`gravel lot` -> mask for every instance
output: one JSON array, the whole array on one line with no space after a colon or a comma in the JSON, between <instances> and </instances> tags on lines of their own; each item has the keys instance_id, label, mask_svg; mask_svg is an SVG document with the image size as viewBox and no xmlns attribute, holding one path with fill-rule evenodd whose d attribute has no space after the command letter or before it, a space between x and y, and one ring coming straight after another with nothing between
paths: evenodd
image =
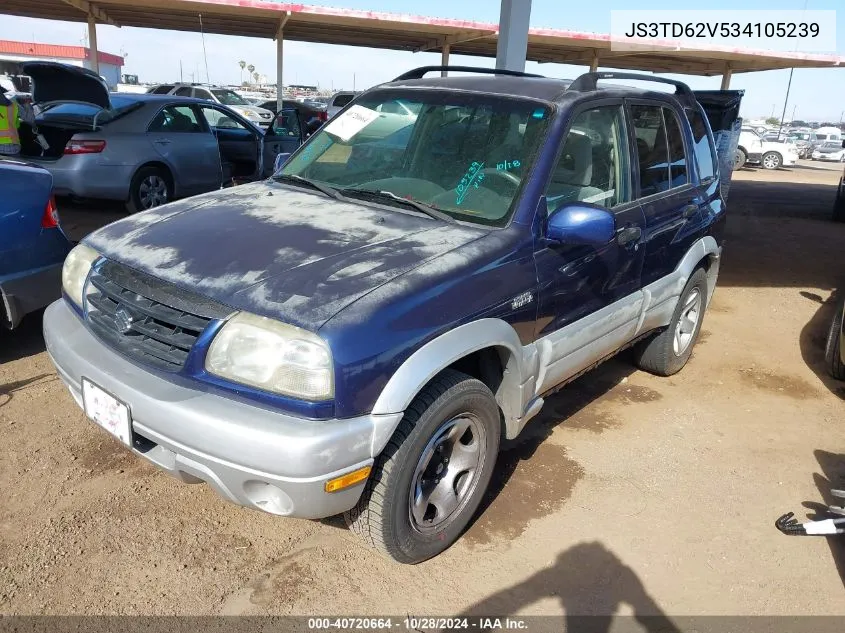
<instances>
[{"instance_id":1,"label":"gravel lot","mask_svg":"<svg viewBox=\"0 0 845 633\"><path fill-rule=\"evenodd\" d=\"M184 486L153 469L86 421L53 371L40 337L40 315L29 317L18 331L0 336L0 613L291 614L452 614L471 612L535 614L645 613L688 614L845 614L845 549L831 539L783 537L772 525L778 515L792 509L803 519L827 493L829 480L845 475L845 386L825 377L822 367L823 341L832 312L830 298L844 275L845 227L828 220L840 166L804 162L796 168L774 172L741 170L732 183L728 237L719 285L692 361L680 375L664 380L634 370L622 355L553 396L519 442L508 446L500 457L495 485L483 512L465 536L443 556L418 566L399 566L360 546L340 521L285 520L227 504L205 486ZM121 215L120 209L63 207L63 220L74 238Z\"/></svg>"}]
</instances>

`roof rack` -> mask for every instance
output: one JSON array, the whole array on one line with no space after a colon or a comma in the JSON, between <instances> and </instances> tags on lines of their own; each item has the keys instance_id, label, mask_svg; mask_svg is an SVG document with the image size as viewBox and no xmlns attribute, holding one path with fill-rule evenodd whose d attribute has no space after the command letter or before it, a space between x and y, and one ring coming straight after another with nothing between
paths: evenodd
<instances>
[{"instance_id":1,"label":"roof rack","mask_svg":"<svg viewBox=\"0 0 845 633\"><path fill-rule=\"evenodd\" d=\"M439 65L435 66L425 66L416 68L406 72L397 77L392 81L399 81L423 78L427 73L439 71L445 71L468 72L484 74L502 75L524 77L544 77L541 75L503 69L501 69L467 66L448 66Z\"/></svg>"},{"instance_id":2,"label":"roof rack","mask_svg":"<svg viewBox=\"0 0 845 633\"><path fill-rule=\"evenodd\" d=\"M687 98L694 100L695 97L688 85L680 81L655 76L636 73L618 72L589 72L581 75L577 78L568 86L567 90L586 91L597 90L597 81L607 79L622 79L648 81L673 85L676 89L675 94Z\"/></svg>"}]
</instances>

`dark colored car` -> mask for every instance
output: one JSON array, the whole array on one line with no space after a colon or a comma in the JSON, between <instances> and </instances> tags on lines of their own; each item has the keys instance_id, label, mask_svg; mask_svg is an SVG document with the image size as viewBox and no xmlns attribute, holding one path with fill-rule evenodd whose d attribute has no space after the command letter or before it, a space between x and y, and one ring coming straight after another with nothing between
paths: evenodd
<instances>
[{"instance_id":1,"label":"dark colored car","mask_svg":"<svg viewBox=\"0 0 845 633\"><path fill-rule=\"evenodd\" d=\"M290 113L272 120L269 128L257 126L226 106L205 100L169 95L145 94L110 94L102 79L89 70L48 62L31 62L23 65L33 79L35 100L42 108L36 120L37 130L24 123L21 133L23 155L52 173L56 195L125 201L130 212L145 210L175 199L217 189L225 185L264 178L271 174L276 154L292 152L302 143L304 133Z\"/></svg>"},{"instance_id":2,"label":"dark colored car","mask_svg":"<svg viewBox=\"0 0 845 633\"><path fill-rule=\"evenodd\" d=\"M61 295L61 277L62 263L72 247L59 225L58 214L52 192L52 178L49 172L37 166L12 159L0 159L0 264L0 325L10 328L16 327L25 315L46 306Z\"/></svg>"},{"instance_id":3,"label":"dark colored car","mask_svg":"<svg viewBox=\"0 0 845 633\"><path fill-rule=\"evenodd\" d=\"M843 170L843 174L840 179L835 198L833 210L833 220L839 222L845 222L845 170ZM843 141L843 147L845 147L845 141Z\"/></svg>"},{"instance_id":4,"label":"dark colored car","mask_svg":"<svg viewBox=\"0 0 845 633\"><path fill-rule=\"evenodd\" d=\"M443 68L426 66L363 93L325 124L269 180L181 201L116 222L86 237L67 258L64 297L45 312L44 339L60 376L91 419L125 443L133 452L186 482L208 482L227 500L277 515L315 518L344 513L354 533L400 562L414 563L436 555L458 539L478 508L491 479L501 440L517 438L553 391L628 346L639 368L663 376L675 374L689 361L718 278L726 211L714 138L701 104L685 84L643 75L589 73L572 82L489 69L449 68L477 73L471 76L425 77ZM676 93L596 85L628 78L669 83ZM394 105L416 114L402 134L379 116ZM391 156L386 162L366 144L379 142L369 125L383 131Z\"/></svg>"}]
</instances>

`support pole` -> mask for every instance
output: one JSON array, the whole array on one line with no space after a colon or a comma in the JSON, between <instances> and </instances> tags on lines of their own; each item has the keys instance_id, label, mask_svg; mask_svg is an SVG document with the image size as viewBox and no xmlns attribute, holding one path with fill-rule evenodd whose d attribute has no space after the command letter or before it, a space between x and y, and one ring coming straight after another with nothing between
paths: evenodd
<instances>
[{"instance_id":1,"label":"support pole","mask_svg":"<svg viewBox=\"0 0 845 633\"><path fill-rule=\"evenodd\" d=\"M730 65L727 65L724 72L722 76L721 86L720 89L723 90L728 90L730 85L732 75L732 71Z\"/></svg>"},{"instance_id":2,"label":"support pole","mask_svg":"<svg viewBox=\"0 0 845 633\"><path fill-rule=\"evenodd\" d=\"M496 68L517 71L524 71L526 59L531 6L531 0L501 0L501 7L497 48Z\"/></svg>"},{"instance_id":3,"label":"support pole","mask_svg":"<svg viewBox=\"0 0 845 633\"><path fill-rule=\"evenodd\" d=\"M448 66L449 62L450 52L451 47L449 43L442 45L441 52L441 66ZM445 78L448 74L448 71L441 71L441 76Z\"/></svg>"},{"instance_id":4,"label":"support pole","mask_svg":"<svg viewBox=\"0 0 845 633\"><path fill-rule=\"evenodd\" d=\"M597 72L599 63L599 59L598 52L594 50L592 57L590 68L590 72Z\"/></svg>"},{"instance_id":5,"label":"support pole","mask_svg":"<svg viewBox=\"0 0 845 633\"><path fill-rule=\"evenodd\" d=\"M95 73L100 74L99 67L99 54L97 42L96 19L93 14L89 13L87 23L88 21L88 31L89 51L91 58L91 68Z\"/></svg>"},{"instance_id":6,"label":"support pole","mask_svg":"<svg viewBox=\"0 0 845 633\"><path fill-rule=\"evenodd\" d=\"M277 92L277 112L281 112L283 105L283 46L284 40L282 27L278 31L276 41L276 56L277 74L276 78Z\"/></svg>"}]
</instances>

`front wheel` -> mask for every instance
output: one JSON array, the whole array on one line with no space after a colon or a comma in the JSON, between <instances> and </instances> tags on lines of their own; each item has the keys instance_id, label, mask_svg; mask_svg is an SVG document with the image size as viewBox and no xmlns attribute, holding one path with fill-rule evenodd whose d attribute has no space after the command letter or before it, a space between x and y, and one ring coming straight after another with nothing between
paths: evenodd
<instances>
[{"instance_id":1,"label":"front wheel","mask_svg":"<svg viewBox=\"0 0 845 633\"><path fill-rule=\"evenodd\" d=\"M425 387L408 408L393 437L377 460L373 472L357 505L345 514L347 525L370 545L401 563L419 563L444 551L457 540L478 508L490 481L498 452L501 432L499 408L490 389L480 381L460 372L448 369L442 372Z\"/></svg>"},{"instance_id":2,"label":"front wheel","mask_svg":"<svg viewBox=\"0 0 845 633\"><path fill-rule=\"evenodd\" d=\"M658 334L634 346L635 363L641 369L660 376L668 376L676 373L682 369L688 361L700 331L706 307L707 295L707 275L703 268L698 268L693 273L682 292L669 326Z\"/></svg>"},{"instance_id":3,"label":"front wheel","mask_svg":"<svg viewBox=\"0 0 845 633\"><path fill-rule=\"evenodd\" d=\"M763 155L762 160L762 165L764 169L770 170L774 170L779 168L782 164L782 159L781 155L777 152L768 152Z\"/></svg>"}]
</instances>

